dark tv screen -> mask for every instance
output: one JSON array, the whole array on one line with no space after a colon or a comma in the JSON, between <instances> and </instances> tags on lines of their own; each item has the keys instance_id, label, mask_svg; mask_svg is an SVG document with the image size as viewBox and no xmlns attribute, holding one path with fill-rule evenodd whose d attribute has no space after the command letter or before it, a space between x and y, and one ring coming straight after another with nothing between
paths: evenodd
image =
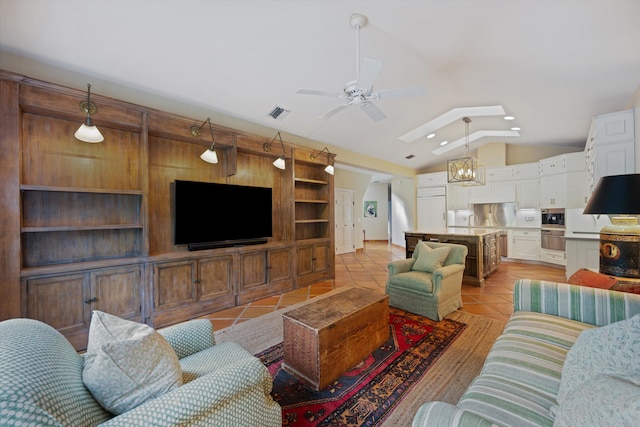
<instances>
[{"instance_id":1,"label":"dark tv screen","mask_svg":"<svg viewBox=\"0 0 640 427\"><path fill-rule=\"evenodd\" d=\"M176 180L174 190L174 244L178 245L187 244L197 244L244 240L264 239L272 236L272 188Z\"/></svg>"}]
</instances>

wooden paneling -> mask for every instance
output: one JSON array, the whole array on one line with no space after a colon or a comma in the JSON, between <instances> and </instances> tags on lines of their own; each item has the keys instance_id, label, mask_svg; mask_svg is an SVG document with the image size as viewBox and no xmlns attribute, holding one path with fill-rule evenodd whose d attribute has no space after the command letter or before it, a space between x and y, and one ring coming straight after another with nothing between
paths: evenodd
<instances>
[{"instance_id":1,"label":"wooden paneling","mask_svg":"<svg viewBox=\"0 0 640 427\"><path fill-rule=\"evenodd\" d=\"M79 141L73 136L79 125L78 122L30 114L23 114L22 173L22 184L31 185L45 185L55 187L95 188L102 189L141 190L141 174L139 134L105 127L99 127L105 138L105 143L92 144Z\"/></svg>"},{"instance_id":2,"label":"wooden paneling","mask_svg":"<svg viewBox=\"0 0 640 427\"><path fill-rule=\"evenodd\" d=\"M129 320L142 322L141 289L141 270L139 265L134 265L115 269L101 270L91 272L91 294L95 301L93 305L94 309L106 312Z\"/></svg>"},{"instance_id":3,"label":"wooden paneling","mask_svg":"<svg viewBox=\"0 0 640 427\"><path fill-rule=\"evenodd\" d=\"M20 119L18 82L0 79L0 186L0 211L3 217L0 226L0 321L20 316L20 272L21 268L20 227L20 126Z\"/></svg>"},{"instance_id":4,"label":"wooden paneling","mask_svg":"<svg viewBox=\"0 0 640 427\"><path fill-rule=\"evenodd\" d=\"M159 263L154 266L154 311L165 310L197 301L197 297L195 285L196 275L196 261L187 260L173 263Z\"/></svg>"}]
</instances>

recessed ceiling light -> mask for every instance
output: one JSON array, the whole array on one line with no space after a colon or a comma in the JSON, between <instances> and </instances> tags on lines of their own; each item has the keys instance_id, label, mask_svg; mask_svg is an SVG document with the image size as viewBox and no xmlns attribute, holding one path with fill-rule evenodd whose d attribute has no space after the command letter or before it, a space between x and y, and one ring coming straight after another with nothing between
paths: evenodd
<instances>
[{"instance_id":1,"label":"recessed ceiling light","mask_svg":"<svg viewBox=\"0 0 640 427\"><path fill-rule=\"evenodd\" d=\"M435 137L435 133L430 133L432 134L427 135L427 139L431 139Z\"/></svg>"},{"instance_id":2,"label":"recessed ceiling light","mask_svg":"<svg viewBox=\"0 0 640 427\"><path fill-rule=\"evenodd\" d=\"M507 120L513 120L516 118L513 116L504 116L504 119Z\"/></svg>"},{"instance_id":3,"label":"recessed ceiling light","mask_svg":"<svg viewBox=\"0 0 640 427\"><path fill-rule=\"evenodd\" d=\"M515 131L519 131L522 129L519 127L512 127L511 130Z\"/></svg>"},{"instance_id":4,"label":"recessed ceiling light","mask_svg":"<svg viewBox=\"0 0 640 427\"><path fill-rule=\"evenodd\" d=\"M440 144L440 146L444 146L444 145L448 144L448 141L442 141Z\"/></svg>"}]
</instances>

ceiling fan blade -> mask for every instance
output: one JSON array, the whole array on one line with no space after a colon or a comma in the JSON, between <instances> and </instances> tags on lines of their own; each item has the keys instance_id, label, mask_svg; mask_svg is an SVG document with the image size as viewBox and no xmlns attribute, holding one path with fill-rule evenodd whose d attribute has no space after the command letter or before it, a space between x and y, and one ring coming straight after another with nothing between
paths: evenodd
<instances>
[{"instance_id":1,"label":"ceiling fan blade","mask_svg":"<svg viewBox=\"0 0 640 427\"><path fill-rule=\"evenodd\" d=\"M298 89L295 93L302 94L317 95L324 96L335 97L337 98L341 96L341 94L336 93L317 90L307 89Z\"/></svg>"},{"instance_id":2,"label":"ceiling fan blade","mask_svg":"<svg viewBox=\"0 0 640 427\"><path fill-rule=\"evenodd\" d=\"M360 104L361 109L373 120L377 122L387 117L383 111L379 109L376 105L369 101L367 101Z\"/></svg>"},{"instance_id":3,"label":"ceiling fan blade","mask_svg":"<svg viewBox=\"0 0 640 427\"><path fill-rule=\"evenodd\" d=\"M341 104L326 112L317 118L323 120L331 117L346 108L351 105L350 101L349 103Z\"/></svg>"},{"instance_id":4,"label":"ceiling fan blade","mask_svg":"<svg viewBox=\"0 0 640 427\"><path fill-rule=\"evenodd\" d=\"M420 96L424 96L426 93L426 86L416 86L414 87L407 87L391 89L380 90L372 95L377 99L385 99L402 98Z\"/></svg>"},{"instance_id":5,"label":"ceiling fan blade","mask_svg":"<svg viewBox=\"0 0 640 427\"><path fill-rule=\"evenodd\" d=\"M356 83L356 87L368 90L372 87L382 67L382 62L368 58L364 58L361 64L357 81Z\"/></svg>"}]
</instances>

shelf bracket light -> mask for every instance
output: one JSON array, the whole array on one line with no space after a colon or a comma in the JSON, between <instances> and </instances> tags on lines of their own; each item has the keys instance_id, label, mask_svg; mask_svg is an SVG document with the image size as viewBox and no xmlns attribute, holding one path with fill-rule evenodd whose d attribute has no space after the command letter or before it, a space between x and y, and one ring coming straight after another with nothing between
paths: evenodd
<instances>
[{"instance_id":1,"label":"shelf bracket light","mask_svg":"<svg viewBox=\"0 0 640 427\"><path fill-rule=\"evenodd\" d=\"M334 175L335 170L334 166L335 162L334 159L336 155L336 154L329 152L328 148L326 147L325 147L316 154L315 150L310 156L311 160L315 160L322 152L326 152L327 153L328 163L324 170L330 175Z\"/></svg>"},{"instance_id":2,"label":"shelf bracket light","mask_svg":"<svg viewBox=\"0 0 640 427\"><path fill-rule=\"evenodd\" d=\"M263 143L263 149L267 152L271 150L271 145L275 142L276 138L279 139L282 149L283 154L274 161L273 164L276 168L283 170L286 168L285 159L286 151L279 131L274 138L268 143Z\"/></svg>"},{"instance_id":3,"label":"shelf bracket light","mask_svg":"<svg viewBox=\"0 0 640 427\"><path fill-rule=\"evenodd\" d=\"M203 161L214 164L218 163L217 155L214 148L215 142L211 123L210 118L207 118L200 126L194 125L190 127L190 132L194 137L200 135L203 126L208 123L210 131L212 142L211 146L204 152L202 154L200 157Z\"/></svg>"},{"instance_id":4,"label":"shelf bracket light","mask_svg":"<svg viewBox=\"0 0 640 427\"><path fill-rule=\"evenodd\" d=\"M104 141L104 137L93 123L91 118L91 114L95 114L97 111L97 106L91 102L90 95L90 90L91 84L87 84L87 101L80 101L80 109L87 114L85 121L74 134L75 138L81 141L89 143L99 143Z\"/></svg>"}]
</instances>

